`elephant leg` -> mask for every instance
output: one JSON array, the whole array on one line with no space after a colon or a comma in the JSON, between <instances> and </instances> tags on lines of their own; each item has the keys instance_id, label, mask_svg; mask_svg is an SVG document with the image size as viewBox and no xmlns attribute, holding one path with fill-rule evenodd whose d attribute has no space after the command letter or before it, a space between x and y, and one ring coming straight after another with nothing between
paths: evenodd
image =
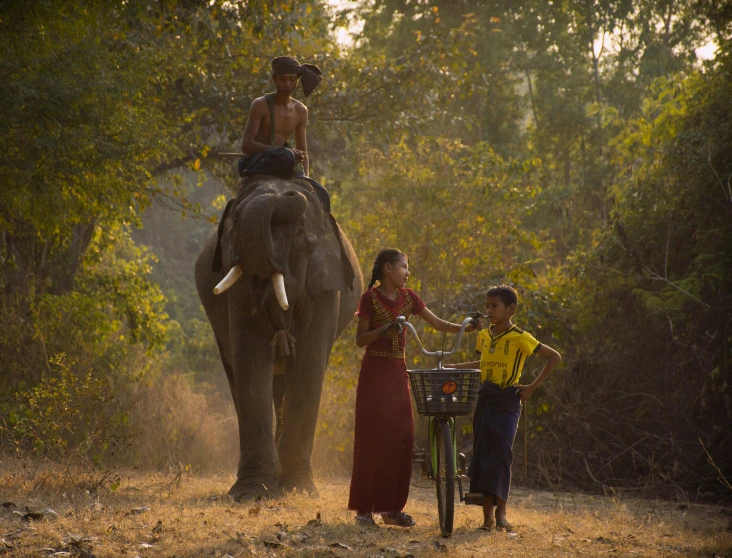
<instances>
[{"instance_id":1,"label":"elephant leg","mask_svg":"<svg viewBox=\"0 0 732 558\"><path fill-rule=\"evenodd\" d=\"M268 323L263 315L250 316L242 312L231 317L232 346L234 375L234 396L238 419L240 442L240 460L236 482L229 491L229 496L237 501L266 496L278 496L280 492L278 486L280 468L274 439L272 406L273 396L273 372Z\"/></svg>"},{"instance_id":2,"label":"elephant leg","mask_svg":"<svg viewBox=\"0 0 732 558\"><path fill-rule=\"evenodd\" d=\"M276 422L276 427L275 440L278 445L282 435L282 424L284 403L286 387L286 375L284 374L276 374L273 379L273 399Z\"/></svg>"},{"instance_id":3,"label":"elephant leg","mask_svg":"<svg viewBox=\"0 0 732 558\"><path fill-rule=\"evenodd\" d=\"M297 359L288 363L286 393L284 404L282 437L278 449L282 468L281 485L286 490L299 489L317 496L317 490L313 481L311 459L324 377L337 326L337 292L330 291L318 297L315 313L308 327L297 331Z\"/></svg>"},{"instance_id":4,"label":"elephant leg","mask_svg":"<svg viewBox=\"0 0 732 558\"><path fill-rule=\"evenodd\" d=\"M229 362L223 348L221 343L217 336L216 338L217 345L230 389L231 394L235 404L236 404L236 399L234 396L234 373L233 368Z\"/></svg>"}]
</instances>

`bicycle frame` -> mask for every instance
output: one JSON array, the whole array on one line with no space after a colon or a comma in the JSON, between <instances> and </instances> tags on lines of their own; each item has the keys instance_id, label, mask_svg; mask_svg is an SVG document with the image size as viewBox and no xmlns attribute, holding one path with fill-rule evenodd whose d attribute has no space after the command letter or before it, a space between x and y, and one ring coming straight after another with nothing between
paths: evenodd
<instances>
[{"instance_id":1,"label":"bicycle frame","mask_svg":"<svg viewBox=\"0 0 732 558\"><path fill-rule=\"evenodd\" d=\"M428 452L428 477L435 481L441 534L445 537L450 536L453 530L454 512L454 490L456 479L459 489L460 502L464 500L461 473L458 466L458 454L456 446L455 417L448 414L439 413L429 417ZM437 372L450 369L443 369L442 360L454 354L459 347L464 331L473 321L475 317L482 316L477 313L464 320L457 334L454 347L449 351L426 351L413 325L402 316L397 317L397 324L410 330L421 351L425 356L438 358ZM430 370L410 371L410 376L419 372L429 374ZM455 414L463 414L456 409ZM453 392L443 392L448 394Z\"/></svg>"},{"instance_id":2,"label":"bicycle frame","mask_svg":"<svg viewBox=\"0 0 732 558\"><path fill-rule=\"evenodd\" d=\"M446 417L429 417L429 430L428 439L431 467L431 472L433 476L438 467L437 462L437 455L435 450L436 440L436 428L438 421L443 420L448 422L452 435L453 455L456 465L457 463L457 450L456 445L455 422L454 417L444 416Z\"/></svg>"}]
</instances>

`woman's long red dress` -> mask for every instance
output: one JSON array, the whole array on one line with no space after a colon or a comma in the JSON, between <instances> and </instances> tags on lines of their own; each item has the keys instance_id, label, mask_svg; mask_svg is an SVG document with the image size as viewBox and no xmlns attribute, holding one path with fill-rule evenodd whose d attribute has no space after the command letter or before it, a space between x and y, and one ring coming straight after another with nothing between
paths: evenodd
<instances>
[{"instance_id":1,"label":"woman's long red dress","mask_svg":"<svg viewBox=\"0 0 732 558\"><path fill-rule=\"evenodd\" d=\"M408 375L406 370L405 349L406 331L392 338L382 336L368 346L361 362L356 399L354 462L350 488L349 509L361 512L387 512L402 511L408 496L411 473L414 430ZM388 299L374 288L363 293L356 316L369 319L369 331L394 321L400 315L409 318L410 314L419 314L426 305L412 289L399 289L397 300Z\"/></svg>"}]
</instances>

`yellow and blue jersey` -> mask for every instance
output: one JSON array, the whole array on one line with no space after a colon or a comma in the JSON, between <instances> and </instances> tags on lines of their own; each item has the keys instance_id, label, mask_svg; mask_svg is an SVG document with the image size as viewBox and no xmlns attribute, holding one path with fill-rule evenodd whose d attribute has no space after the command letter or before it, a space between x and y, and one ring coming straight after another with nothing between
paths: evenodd
<instances>
[{"instance_id":1,"label":"yellow and blue jersey","mask_svg":"<svg viewBox=\"0 0 732 558\"><path fill-rule=\"evenodd\" d=\"M526 357L536 352L541 345L532 335L512 325L508 330L498 335L494 336L489 328L482 329L477 336L476 350L480 355L481 382L489 381L504 389L518 383L520 378Z\"/></svg>"}]
</instances>

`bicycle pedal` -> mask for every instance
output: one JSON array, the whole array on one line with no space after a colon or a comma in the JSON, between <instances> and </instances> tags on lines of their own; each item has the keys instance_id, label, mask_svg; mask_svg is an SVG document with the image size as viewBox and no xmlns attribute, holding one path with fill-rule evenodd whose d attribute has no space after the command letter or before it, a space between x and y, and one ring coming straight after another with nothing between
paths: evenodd
<instances>
[{"instance_id":1,"label":"bicycle pedal","mask_svg":"<svg viewBox=\"0 0 732 558\"><path fill-rule=\"evenodd\" d=\"M465 475L467 472L467 463L465 454L461 453L457 453L457 465L458 473Z\"/></svg>"}]
</instances>

